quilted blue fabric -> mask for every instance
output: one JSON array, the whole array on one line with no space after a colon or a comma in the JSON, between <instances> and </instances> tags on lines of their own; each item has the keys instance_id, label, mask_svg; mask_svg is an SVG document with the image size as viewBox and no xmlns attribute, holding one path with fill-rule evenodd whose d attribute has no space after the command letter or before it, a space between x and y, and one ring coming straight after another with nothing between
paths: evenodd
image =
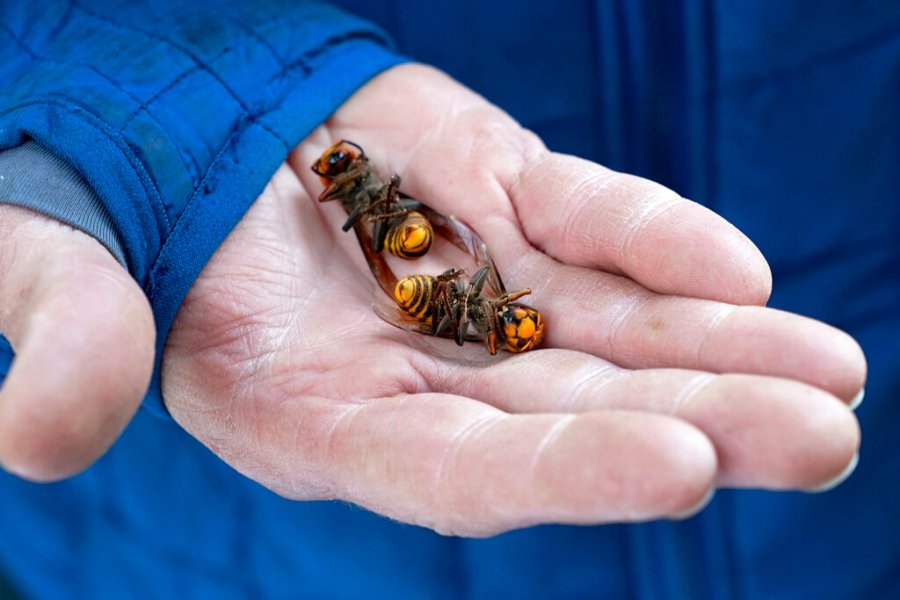
<instances>
[{"instance_id":1,"label":"quilted blue fabric","mask_svg":"<svg viewBox=\"0 0 900 600\"><path fill-rule=\"evenodd\" d=\"M601 598L674 599L894 599L900 596L900 458L895 425L900 418L900 4L879 0L840 3L815 0L731 2L708 0L582 0L427 3L416 0L338 0L349 11L382 25L404 53L449 71L540 134L553 147L660 180L687 196L709 205L748 232L771 260L776 281L772 305L811 315L847 329L861 341L871 364L866 400L858 412L864 435L859 468L845 484L824 495L723 490L701 514L686 521L598 527L539 527L482 540L446 538L338 503L290 503L237 474L171 422L141 411L120 441L95 467L74 479L48 486L33 485L0 473L0 568L19 589L36 598ZM94 83L120 99L92 68L120 82L118 56L89 33L96 26L145 52L167 56L173 72L153 61L127 66L135 99L114 124L128 123L134 159L151 173L165 210L140 208L143 175L118 166L110 177L138 191L111 207L131 230L131 269L151 290L154 233L189 212L203 174L231 134L216 116L157 112L180 85L154 96L192 68L217 108L243 116L241 105L186 54L157 40L171 37L219 74L226 67L214 56L233 40L247 45L247 64L279 74L278 60L266 43L290 61L314 48L305 39L328 39L341 28L378 31L327 8L222 0L215 25L197 25L202 8L160 4L156 12L126 4L88 8L48 2L32 7L2 4L0 81L9 81L16 64L49 54L65 31L86 45L66 68L57 63L59 76L90 59L81 76L92 81L66 97L87 99ZM289 114L257 117L290 144L322 118L359 82L341 78L369 53L389 63L375 35L310 57ZM250 125L247 144L272 144L271 153L230 152L221 176L241 172L264 181L262 161L273 171L285 148L260 126ZM200 204L229 212L237 200L221 188L196 195ZM170 264L198 268L202 260L185 239ZM230 84L254 115L255 87ZM99 190L105 176L86 163L80 168ZM74 162L91 148L53 146ZM18 85L1 87L0 99L26 92ZM108 25L108 21L130 23L148 36ZM17 137L2 120L0 137L12 143ZM0 344L0 375L9 359L9 349ZM110 142L107 148L126 157L126 150ZM144 231L140 211L153 215Z\"/></svg>"},{"instance_id":2,"label":"quilted blue fabric","mask_svg":"<svg viewBox=\"0 0 900 600\"><path fill-rule=\"evenodd\" d=\"M123 240L130 272L148 293L159 333L156 371L146 405L164 415L159 382L162 347L182 299L209 257L259 194L288 152L368 78L400 60L378 28L326 5L309 2L206 2L198 4L171 1L147 3L110 0L90 2L3 3L0 13L0 78L5 83L0 98L0 149L18 145L27 136L74 165L102 199Z\"/></svg>"}]
</instances>

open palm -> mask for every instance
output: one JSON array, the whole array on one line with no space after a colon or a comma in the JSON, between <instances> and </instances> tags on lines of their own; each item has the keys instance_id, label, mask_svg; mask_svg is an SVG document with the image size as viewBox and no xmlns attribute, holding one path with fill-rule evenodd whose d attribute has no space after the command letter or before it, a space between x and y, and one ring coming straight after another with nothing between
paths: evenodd
<instances>
[{"instance_id":1,"label":"open palm","mask_svg":"<svg viewBox=\"0 0 900 600\"><path fill-rule=\"evenodd\" d=\"M859 442L858 426L847 404L863 386L866 365L857 344L845 334L812 320L763 308L771 286L768 268L753 244L719 217L653 183L550 152L505 114L443 75L418 65L394 67L368 84L298 148L208 264L186 298L170 334L163 361L163 391L169 411L182 426L238 470L291 499L345 499L394 518L453 534L482 535L542 522L593 523L685 515L700 507L718 485L811 490L836 478L852 464ZM336 203L320 204L315 200L323 187L308 167L336 138L361 143L382 173L400 172L403 190L441 212L458 215L485 238L509 289L533 288L528 302L541 310L547 323L545 350L490 358L483 347L408 333L386 325L371 311L375 286L353 236L339 231L345 217Z\"/></svg>"},{"instance_id":2,"label":"open palm","mask_svg":"<svg viewBox=\"0 0 900 600\"><path fill-rule=\"evenodd\" d=\"M376 79L303 143L215 256L185 302L167 345L164 382L169 410L182 425L239 470L290 498L342 498L399 519L450 532L481 534L544 521L585 523L684 514L703 501L715 485L810 488L834 478L852 459L859 439L852 413L830 393L849 400L861 387L864 365L852 340L819 323L761 308L739 308L718 301L760 305L768 296L769 272L754 247L720 219L656 185L552 153L498 110L438 73L406 65ZM338 229L344 217L338 206L316 203L321 185L308 166L339 137L361 142L384 173L401 172L404 190L442 212L461 216L485 237L510 288L531 286L548 323L547 350L492 358L477 344L458 349L451 342L398 331L372 313L373 283L354 238Z\"/></svg>"}]
</instances>

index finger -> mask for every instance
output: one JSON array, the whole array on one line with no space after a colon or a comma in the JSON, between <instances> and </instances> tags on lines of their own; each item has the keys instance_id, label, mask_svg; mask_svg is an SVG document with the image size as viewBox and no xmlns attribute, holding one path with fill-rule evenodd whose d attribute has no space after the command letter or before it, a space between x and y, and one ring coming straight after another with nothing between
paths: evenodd
<instances>
[{"instance_id":1,"label":"index finger","mask_svg":"<svg viewBox=\"0 0 900 600\"><path fill-rule=\"evenodd\" d=\"M464 120L458 130L421 142L402 173L409 193L446 214L461 216L485 238L496 255L502 246L517 246L507 233L485 230L484 223L490 215L512 220L527 242L560 262L625 275L654 292L743 304L765 305L771 291L771 272L762 254L744 234L715 213L650 180L613 171L593 162L548 151L535 137L509 123L497 123L479 135L465 135L464 130L475 127ZM460 141L459 137L476 139L475 143Z\"/></svg>"},{"instance_id":2,"label":"index finger","mask_svg":"<svg viewBox=\"0 0 900 600\"><path fill-rule=\"evenodd\" d=\"M580 158L547 152L528 162L506 188L518 212L523 230L529 241L562 262L623 274L657 293L697 297L737 304L765 304L771 291L771 274L765 259L753 243L735 227L705 207L685 199L660 184L635 176L616 172Z\"/></svg>"}]
</instances>

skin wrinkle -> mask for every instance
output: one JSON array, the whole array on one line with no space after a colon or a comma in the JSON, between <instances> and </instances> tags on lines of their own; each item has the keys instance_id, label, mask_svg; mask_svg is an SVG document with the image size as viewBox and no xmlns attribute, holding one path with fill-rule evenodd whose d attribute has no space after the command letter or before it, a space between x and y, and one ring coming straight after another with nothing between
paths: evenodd
<instances>
[{"instance_id":1,"label":"skin wrinkle","mask_svg":"<svg viewBox=\"0 0 900 600\"><path fill-rule=\"evenodd\" d=\"M427 378L415 365L410 359L403 361L399 361L402 367L396 372L392 372L390 377L386 381L384 385L384 389L375 389L376 395L383 397L389 397L406 396L431 391Z\"/></svg>"},{"instance_id":2,"label":"skin wrinkle","mask_svg":"<svg viewBox=\"0 0 900 600\"><path fill-rule=\"evenodd\" d=\"M268 309L261 309L254 319L253 312L248 312L249 306L240 306L237 300L238 296L230 290L221 294L233 299L233 312L235 316L233 322L223 322L213 329L220 331L226 339L231 339L235 342L242 340L244 344L244 352L238 351L234 355L244 357L251 356L262 362L267 356L271 359L276 358L284 348L294 330L301 313L303 305L307 304L315 290L311 285L305 297L299 300L301 306L289 311L278 311L284 314L286 321L279 322L277 326L265 325L272 321ZM224 344L222 339L206 335L201 338L205 346L193 346L192 351L221 350L223 346L228 347L228 343ZM217 302L205 302L201 301L200 305L214 306ZM295 294L291 294L293 303L298 301ZM292 279L291 287L296 287Z\"/></svg>"},{"instance_id":3,"label":"skin wrinkle","mask_svg":"<svg viewBox=\"0 0 900 600\"><path fill-rule=\"evenodd\" d=\"M240 472L252 476L277 493L289 499L327 499L333 495L324 474L315 468L313 459L301 460L308 453L285 453L282 445L278 442L283 439L277 429L271 430L272 421L251 418L240 419L244 424L240 437L241 443L227 445L223 455L230 464ZM247 398L249 405L238 410L238 415L245 417L266 411L270 414L292 414L281 410L282 406L292 404L293 398L283 398L273 406L269 397L252 396ZM312 448L308 442L296 448Z\"/></svg>"},{"instance_id":4,"label":"skin wrinkle","mask_svg":"<svg viewBox=\"0 0 900 600\"><path fill-rule=\"evenodd\" d=\"M355 402L364 397L372 401L381 398L405 394L429 387L427 381L410 360L400 355L387 364L382 360L380 354L358 357L355 362L339 362L340 356L333 353L306 353L282 364L277 371L269 374L269 385L274 386L280 396L298 397L312 393L317 394L329 393L340 399ZM364 383L366 387L359 387L361 365L377 375ZM400 345L398 350L402 353L405 349Z\"/></svg>"},{"instance_id":5,"label":"skin wrinkle","mask_svg":"<svg viewBox=\"0 0 900 600\"><path fill-rule=\"evenodd\" d=\"M326 398L309 396L304 398L284 397L273 405L269 397L257 397L252 403L260 408L249 406L240 413L245 416L257 414L261 409L270 415L282 415L281 419L272 417L257 424L267 426L265 430L259 428L256 447L247 447L233 457L233 466L244 473L262 471L268 481L263 483L290 500L330 499L335 497L334 485L324 468L330 463L328 457L322 454L328 452L323 443L331 443L331 437L323 439L321 435L322 431L333 432L347 416L345 412L362 405L332 401ZM326 426L323 411L343 410ZM285 453L285 447L281 442L291 430L293 442L287 446L293 450ZM307 410L302 411L292 410L297 401L305 403ZM282 417L296 415L292 423ZM253 418L243 420L257 422ZM290 427L282 427L283 423Z\"/></svg>"},{"instance_id":6,"label":"skin wrinkle","mask_svg":"<svg viewBox=\"0 0 900 600\"><path fill-rule=\"evenodd\" d=\"M654 221L685 201L666 190L667 199L659 199L654 196L645 196L643 204L646 206L637 208L624 223L624 233L619 248L619 263L627 270L627 266L633 263L632 245L637 238L643 234Z\"/></svg>"},{"instance_id":7,"label":"skin wrinkle","mask_svg":"<svg viewBox=\"0 0 900 600\"><path fill-rule=\"evenodd\" d=\"M525 231L516 206L514 202L508 202L510 210L499 213L500 218L503 218L514 230L522 233L522 237L530 250L539 250L538 246L531 241ZM498 195L508 196L507 188L497 173L490 180L491 186L496 188Z\"/></svg>"},{"instance_id":8,"label":"skin wrinkle","mask_svg":"<svg viewBox=\"0 0 900 600\"><path fill-rule=\"evenodd\" d=\"M608 387L614 383L628 377L631 373L620 369L611 364L606 364L602 369L591 368L587 374L575 383L563 404L559 407L559 412L572 412L577 413L584 411L584 390L589 389L592 396L596 398Z\"/></svg>"},{"instance_id":9,"label":"skin wrinkle","mask_svg":"<svg viewBox=\"0 0 900 600\"><path fill-rule=\"evenodd\" d=\"M321 464L330 464L339 465L343 462L335 459L339 454L336 449L342 445L339 439L343 432L346 441L346 435L352 427L353 422L366 407L366 404L345 404L342 410L337 413L329 427L318 433L319 436L323 436L324 440L321 451L325 454L318 456L313 455L313 462ZM332 482L332 487L340 487L349 492L352 487L338 477L336 482Z\"/></svg>"},{"instance_id":10,"label":"skin wrinkle","mask_svg":"<svg viewBox=\"0 0 900 600\"><path fill-rule=\"evenodd\" d=\"M202 437L202 443L224 460L237 465L253 452L246 447L246 439L242 433L248 428L243 418L237 424L232 416L237 412L234 407L238 404L237 398L227 395L223 396L219 402L200 402L195 400L200 394L188 396L191 404L188 408L185 401L172 402L169 410L179 408L183 410L173 410L172 415L176 422L187 431ZM236 445L233 440L242 440ZM238 437L231 437L234 433Z\"/></svg>"},{"instance_id":11,"label":"skin wrinkle","mask_svg":"<svg viewBox=\"0 0 900 600\"><path fill-rule=\"evenodd\" d=\"M690 404L695 399L713 382L716 380L716 375L709 373L700 373L693 378L689 383L685 385L675 397L672 403L670 414L674 416L680 415Z\"/></svg>"},{"instance_id":12,"label":"skin wrinkle","mask_svg":"<svg viewBox=\"0 0 900 600\"><path fill-rule=\"evenodd\" d=\"M556 241L566 247L574 247L574 251L568 249L567 253L576 254L584 247L592 247L592 255L598 251L593 247L603 242L583 234L584 213L587 206L595 202L595 197L584 194L573 194L579 200L570 200L572 210L568 210L561 233L549 238L550 242ZM588 182L581 182L584 187L594 187ZM544 248L549 254L553 254L544 243Z\"/></svg>"},{"instance_id":13,"label":"skin wrinkle","mask_svg":"<svg viewBox=\"0 0 900 600\"><path fill-rule=\"evenodd\" d=\"M211 383L219 382L221 400L209 404L214 407L221 407L223 401L227 401L229 408L224 414L232 412L238 398L253 398L257 384L257 378L261 375L263 362L258 349L254 347L252 336L229 334L230 342L208 340L202 348L190 343L182 346L167 345L166 353L181 353L189 357L189 364L197 374L206 374L201 383L211 391L216 388ZM167 405L174 416L178 398L187 399L195 397L193 393L167 394ZM179 403L187 412L204 413L202 402L192 402L188 404ZM203 336L198 336L198 340L203 340Z\"/></svg>"},{"instance_id":14,"label":"skin wrinkle","mask_svg":"<svg viewBox=\"0 0 900 600\"><path fill-rule=\"evenodd\" d=\"M298 295L298 283L296 279L291 278L289 285L290 288L289 293L293 301L294 310L288 311L286 320L280 324L280 328L277 339L273 340L273 348L270 356L274 356L283 351L290 349L292 337L290 336L295 330L304 307L308 305L315 292L314 286L307 286L304 293Z\"/></svg>"},{"instance_id":15,"label":"skin wrinkle","mask_svg":"<svg viewBox=\"0 0 900 600\"><path fill-rule=\"evenodd\" d=\"M179 337L170 337L165 351L176 350L199 356L209 355L209 362L214 363L217 356L236 359L227 361L227 364L236 363L248 357L255 358L268 353L256 347L253 341L262 336L257 334L270 327L267 310L260 310L255 313L234 314L244 309L235 300L227 312L232 314L223 314L219 318L220 311L214 311L213 306L223 306L224 302L202 302L201 305L208 310L196 323L201 326L209 323L209 319L215 319L216 327L197 328L191 331L181 330ZM192 303L188 310L193 314L197 309Z\"/></svg>"},{"instance_id":16,"label":"skin wrinkle","mask_svg":"<svg viewBox=\"0 0 900 600\"><path fill-rule=\"evenodd\" d=\"M430 381L435 391L446 393L453 388L457 394L468 397L473 397L473 391L479 387L480 383L479 379L480 371L473 374L470 366L463 363L450 362L444 363L435 361L435 367L430 372Z\"/></svg>"},{"instance_id":17,"label":"skin wrinkle","mask_svg":"<svg viewBox=\"0 0 900 600\"><path fill-rule=\"evenodd\" d=\"M546 147L537 135L515 123L516 131L509 138L516 140L512 145L517 159L517 164L506 173L499 171L492 174L507 198L515 218L515 224L518 230L522 232L523 236L532 246L539 248L540 244L532 241L519 214L518 200L522 193L523 182L533 169L538 168L553 155Z\"/></svg>"},{"instance_id":18,"label":"skin wrinkle","mask_svg":"<svg viewBox=\"0 0 900 600\"><path fill-rule=\"evenodd\" d=\"M220 271L216 273L215 278L225 281L232 281L236 279L250 285L275 283L283 279L284 271L282 265L286 263L284 249L278 248L273 250L264 260L258 260L253 263L241 264L234 267L229 271ZM263 247L265 246L258 240L254 242ZM294 282L288 281L289 285Z\"/></svg>"},{"instance_id":19,"label":"skin wrinkle","mask_svg":"<svg viewBox=\"0 0 900 600\"><path fill-rule=\"evenodd\" d=\"M270 362L265 379L269 397L300 400L307 396L317 396L334 384L334 380L342 380L341 373L347 366L334 364L330 355L314 355L306 354L301 357L294 357L291 361L274 360ZM355 401L359 398L352 393L340 395L339 401Z\"/></svg>"},{"instance_id":20,"label":"skin wrinkle","mask_svg":"<svg viewBox=\"0 0 900 600\"><path fill-rule=\"evenodd\" d=\"M373 325L380 326L380 322L374 321L365 313L358 315L358 319L351 321L341 321L340 326L336 325L324 335L314 338L311 333L302 329L293 332L299 343L291 347L296 348L295 352L303 351L306 355L314 354L318 351L334 349L335 339L345 339L344 344L352 345L350 341L345 341L362 337L359 329L364 326L369 327Z\"/></svg>"},{"instance_id":21,"label":"skin wrinkle","mask_svg":"<svg viewBox=\"0 0 900 600\"><path fill-rule=\"evenodd\" d=\"M587 235L586 231L593 229L584 227L585 215L591 212L585 209L596 201L598 195L609 187L609 182L616 179L611 173L605 171L593 172L587 176L581 176L568 200L569 203L578 202L565 210L567 216L563 225L562 234L555 238L566 246L575 246L572 255L578 255L582 253L581 248L586 246L592 249L591 255L602 255L600 248L604 245L604 241ZM615 273L621 273L621 269L609 264L604 270ZM595 260L578 261L578 265L589 266L594 264ZM553 241L553 237L549 237L549 241ZM579 200L572 200L573 196Z\"/></svg>"},{"instance_id":22,"label":"skin wrinkle","mask_svg":"<svg viewBox=\"0 0 900 600\"><path fill-rule=\"evenodd\" d=\"M532 460L529 466L527 478L528 482L527 488L528 492L527 497L532 498L539 496L540 491L537 482L537 471L541 461L547 451L553 444L578 417L573 414L569 414L561 417L545 434L537 446Z\"/></svg>"},{"instance_id":23,"label":"skin wrinkle","mask_svg":"<svg viewBox=\"0 0 900 600\"><path fill-rule=\"evenodd\" d=\"M351 480L343 481L339 484L345 491L341 496L372 510L384 513L393 513L393 518L397 518L397 507L403 505L404 517L408 519L419 519L422 513L422 500L417 487L409 479L409 473L403 470L408 454L399 452L393 442L382 434L389 432L392 439L398 437L397 419L408 419L409 411L407 405L420 402L419 398L407 395L399 395L391 399L392 410L387 413L387 421L382 424L381 435L374 437L375 448L359 449L359 442L354 442L357 448L350 447L343 465L339 461L334 465L346 470L350 461L350 471L356 466L364 467L364 472L351 472ZM373 402L363 406L368 410L376 411L382 410L378 402ZM371 435L348 435L347 440L372 439ZM399 459L400 469L394 464ZM413 465L418 466L414 460Z\"/></svg>"},{"instance_id":24,"label":"skin wrinkle","mask_svg":"<svg viewBox=\"0 0 900 600\"><path fill-rule=\"evenodd\" d=\"M712 320L707 327L706 332L701 342L698 346L695 358L695 368L701 368L706 362L704 359L706 349L711 340L728 317L732 315L737 311L739 307L732 305L720 305L719 312Z\"/></svg>"},{"instance_id":25,"label":"skin wrinkle","mask_svg":"<svg viewBox=\"0 0 900 600\"><path fill-rule=\"evenodd\" d=\"M408 390L408 394L425 393L439 391L443 392L448 387L445 383L449 376L447 369L437 358L431 355L423 353L412 353L407 360L407 364L415 375L416 382L414 389Z\"/></svg>"},{"instance_id":26,"label":"skin wrinkle","mask_svg":"<svg viewBox=\"0 0 900 600\"><path fill-rule=\"evenodd\" d=\"M246 334L239 337L243 342L244 351L243 354L244 358L239 360L238 355L229 364L233 370L229 373L231 381L230 387L237 389L241 383L248 387L251 393L256 386L256 382L265 363L264 357L260 356L259 349L253 346L253 340L250 335Z\"/></svg>"},{"instance_id":27,"label":"skin wrinkle","mask_svg":"<svg viewBox=\"0 0 900 600\"><path fill-rule=\"evenodd\" d=\"M617 354L616 350L620 343L616 341L619 334L629 319L633 316L639 313L642 308L653 300L657 296L651 292L647 292L642 297L629 303L621 313L611 318L608 324L607 330L606 341L607 352L606 356L614 358Z\"/></svg>"},{"instance_id":28,"label":"skin wrinkle","mask_svg":"<svg viewBox=\"0 0 900 600\"><path fill-rule=\"evenodd\" d=\"M0 205L0 216L10 215L11 219L0 219L0 274L15 271L34 273L19 289L10 290L8 276L0 290L0 298L7 296L6 301L0 302L0 326L10 341L26 338L29 319L19 316L34 306L40 304L40 295L46 294L49 285L60 275L69 276L69 270L75 262L73 256L83 259L89 258L86 263L77 265L79 271L95 277L100 276L122 290L122 300L136 306L134 295L128 291L128 282L114 276L108 268L95 262L104 260L109 253L95 239L69 226L52 220L22 208ZM70 238L63 242L72 252L53 256L49 264L39 248L60 244L60 234ZM100 248L104 249L102 255L90 256L90 252ZM33 268L36 262L43 262L41 268Z\"/></svg>"},{"instance_id":29,"label":"skin wrinkle","mask_svg":"<svg viewBox=\"0 0 900 600\"><path fill-rule=\"evenodd\" d=\"M445 450L436 466L432 487L432 499L431 504L438 514L455 515L458 521L477 520L474 515L469 514L465 511L460 512L460 507L454 504L455 498L448 504L446 491L454 487L452 478L456 473L458 456L464 446L481 435L500 422L506 419L507 415L498 412L490 411L469 422L454 434L447 443ZM453 517L446 519L447 523L453 521Z\"/></svg>"}]
</instances>

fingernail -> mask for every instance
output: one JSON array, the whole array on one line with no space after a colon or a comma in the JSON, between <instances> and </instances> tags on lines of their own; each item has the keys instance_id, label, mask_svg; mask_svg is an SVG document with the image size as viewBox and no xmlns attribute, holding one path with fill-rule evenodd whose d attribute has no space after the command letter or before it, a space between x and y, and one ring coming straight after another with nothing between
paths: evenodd
<instances>
[{"instance_id":1,"label":"fingernail","mask_svg":"<svg viewBox=\"0 0 900 600\"><path fill-rule=\"evenodd\" d=\"M820 493L828 491L836 487L848 479L855 470L859 461L859 453L857 452L847 466L838 476L822 485L806 490L811 493Z\"/></svg>"},{"instance_id":2,"label":"fingernail","mask_svg":"<svg viewBox=\"0 0 900 600\"><path fill-rule=\"evenodd\" d=\"M865 388L862 388L858 393L851 401L849 405L850 409L855 411L862 403L865 396Z\"/></svg>"},{"instance_id":3,"label":"fingernail","mask_svg":"<svg viewBox=\"0 0 900 600\"><path fill-rule=\"evenodd\" d=\"M671 519L676 520L682 520L690 518L701 512L711 501L715 494L715 488L711 488L700 502L686 511L671 516Z\"/></svg>"}]
</instances>

